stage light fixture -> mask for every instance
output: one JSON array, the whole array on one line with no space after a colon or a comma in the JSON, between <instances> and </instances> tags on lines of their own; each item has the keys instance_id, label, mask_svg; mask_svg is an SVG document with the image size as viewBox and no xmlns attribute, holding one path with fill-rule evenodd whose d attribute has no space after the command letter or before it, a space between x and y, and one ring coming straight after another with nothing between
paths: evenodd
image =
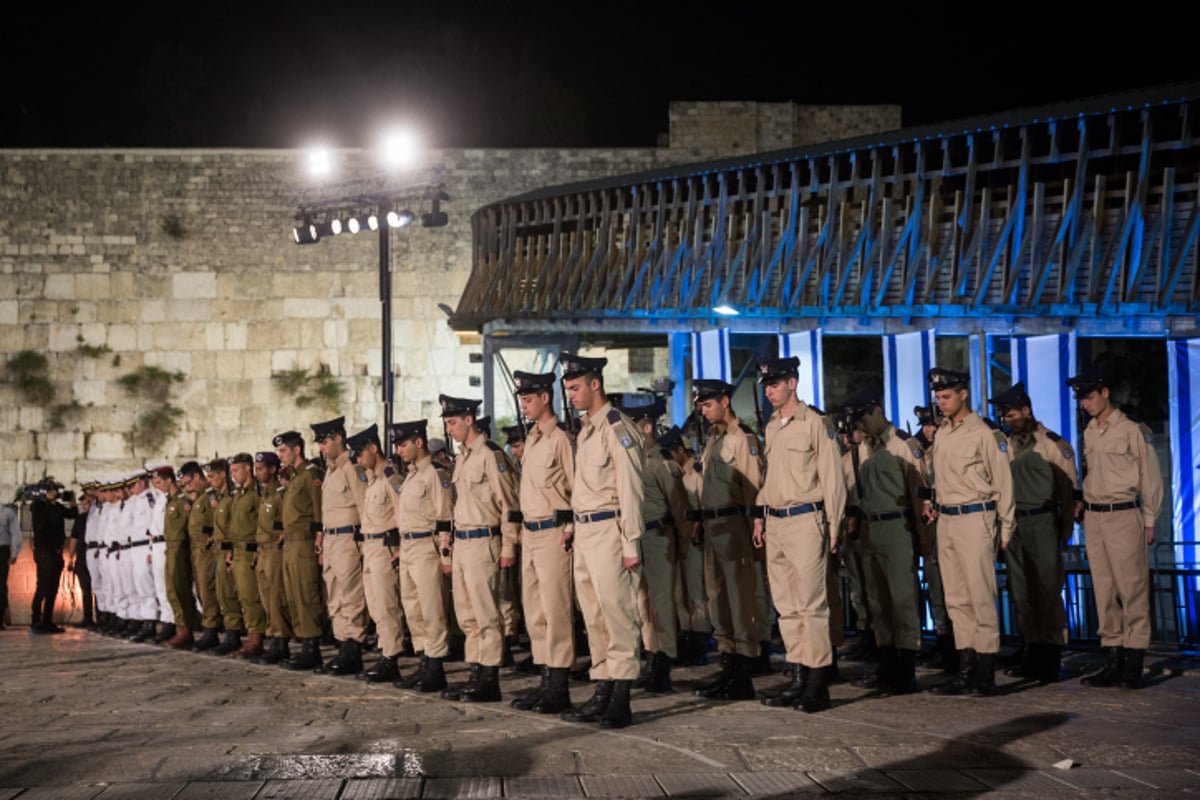
<instances>
[{"instance_id":1,"label":"stage light fixture","mask_svg":"<svg viewBox=\"0 0 1200 800\"><path fill-rule=\"evenodd\" d=\"M319 239L319 233L315 224L306 219L299 225L293 228L293 238L295 243L303 245L316 243Z\"/></svg>"},{"instance_id":2,"label":"stage light fixture","mask_svg":"<svg viewBox=\"0 0 1200 800\"><path fill-rule=\"evenodd\" d=\"M385 132L381 137L379 143L379 158L386 169L394 171L410 166L416 159L418 151L418 141L416 135L410 130L398 129Z\"/></svg>"},{"instance_id":3,"label":"stage light fixture","mask_svg":"<svg viewBox=\"0 0 1200 800\"><path fill-rule=\"evenodd\" d=\"M440 210L440 198L435 196L431 202L431 212L423 214L421 218L422 226L426 228L442 227L448 224L448 215Z\"/></svg>"},{"instance_id":4,"label":"stage light fixture","mask_svg":"<svg viewBox=\"0 0 1200 800\"><path fill-rule=\"evenodd\" d=\"M412 223L414 219L414 215L412 211L408 209L404 209L399 211L390 211L387 215L387 221L389 226L393 228L398 228L407 226Z\"/></svg>"},{"instance_id":5,"label":"stage light fixture","mask_svg":"<svg viewBox=\"0 0 1200 800\"><path fill-rule=\"evenodd\" d=\"M377 231L379 227L379 220L377 214L371 213L366 216L366 223L369 230L373 231Z\"/></svg>"},{"instance_id":6,"label":"stage light fixture","mask_svg":"<svg viewBox=\"0 0 1200 800\"><path fill-rule=\"evenodd\" d=\"M338 235L342 233L344 229L343 221L335 216L329 223L331 231L334 235Z\"/></svg>"},{"instance_id":7,"label":"stage light fixture","mask_svg":"<svg viewBox=\"0 0 1200 800\"><path fill-rule=\"evenodd\" d=\"M329 220L314 224L319 238L335 235L333 229L332 223Z\"/></svg>"},{"instance_id":8,"label":"stage light fixture","mask_svg":"<svg viewBox=\"0 0 1200 800\"><path fill-rule=\"evenodd\" d=\"M308 173L316 179L322 179L332 174L334 165L333 153L330 148L323 146L318 146L309 149L306 157Z\"/></svg>"},{"instance_id":9,"label":"stage light fixture","mask_svg":"<svg viewBox=\"0 0 1200 800\"><path fill-rule=\"evenodd\" d=\"M358 215L352 215L347 218L345 225L348 232L352 234L357 234L361 229L361 224Z\"/></svg>"}]
</instances>

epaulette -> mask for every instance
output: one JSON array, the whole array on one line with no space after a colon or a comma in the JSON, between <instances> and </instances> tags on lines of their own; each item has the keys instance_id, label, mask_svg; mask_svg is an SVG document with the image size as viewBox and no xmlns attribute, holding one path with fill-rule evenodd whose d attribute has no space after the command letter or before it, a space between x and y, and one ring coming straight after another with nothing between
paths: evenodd
<instances>
[{"instance_id":1,"label":"epaulette","mask_svg":"<svg viewBox=\"0 0 1200 800\"><path fill-rule=\"evenodd\" d=\"M1057 446L1065 460L1073 461L1075 456L1072 446L1058 434L1047 429L1046 434L1048 439Z\"/></svg>"},{"instance_id":2,"label":"epaulette","mask_svg":"<svg viewBox=\"0 0 1200 800\"><path fill-rule=\"evenodd\" d=\"M916 460L919 461L924 457L924 448L919 440L907 432L896 428L896 433L899 440L905 443L908 447Z\"/></svg>"},{"instance_id":3,"label":"epaulette","mask_svg":"<svg viewBox=\"0 0 1200 800\"><path fill-rule=\"evenodd\" d=\"M1001 452L1007 452L1008 446L1007 438L1001 430L993 429L992 433L997 443L998 447Z\"/></svg>"},{"instance_id":4,"label":"epaulette","mask_svg":"<svg viewBox=\"0 0 1200 800\"><path fill-rule=\"evenodd\" d=\"M443 489L450 489L450 473L442 468L434 468Z\"/></svg>"},{"instance_id":5,"label":"epaulette","mask_svg":"<svg viewBox=\"0 0 1200 800\"><path fill-rule=\"evenodd\" d=\"M612 408L607 415L607 421L612 425L619 425L622 421L622 416L619 410Z\"/></svg>"},{"instance_id":6,"label":"epaulette","mask_svg":"<svg viewBox=\"0 0 1200 800\"><path fill-rule=\"evenodd\" d=\"M1000 426L995 421L990 418L981 416L981 420L991 429L994 431L1000 431Z\"/></svg>"},{"instance_id":7,"label":"epaulette","mask_svg":"<svg viewBox=\"0 0 1200 800\"><path fill-rule=\"evenodd\" d=\"M305 467L310 470L315 472L320 471L320 467L314 462L308 462Z\"/></svg>"},{"instance_id":8,"label":"epaulette","mask_svg":"<svg viewBox=\"0 0 1200 800\"><path fill-rule=\"evenodd\" d=\"M742 421L739 419L738 424L741 431L752 436L756 436L757 435L754 430Z\"/></svg>"},{"instance_id":9,"label":"epaulette","mask_svg":"<svg viewBox=\"0 0 1200 800\"><path fill-rule=\"evenodd\" d=\"M901 441L907 441L912 438L912 435L906 431L896 428L896 434Z\"/></svg>"},{"instance_id":10,"label":"epaulette","mask_svg":"<svg viewBox=\"0 0 1200 800\"><path fill-rule=\"evenodd\" d=\"M571 434L573 433L572 429L564 422L560 418L556 422L556 427L566 433Z\"/></svg>"},{"instance_id":11,"label":"epaulette","mask_svg":"<svg viewBox=\"0 0 1200 800\"><path fill-rule=\"evenodd\" d=\"M490 439L489 439L485 441L485 446L490 450L494 452L503 452L503 448Z\"/></svg>"},{"instance_id":12,"label":"epaulette","mask_svg":"<svg viewBox=\"0 0 1200 800\"><path fill-rule=\"evenodd\" d=\"M836 439L837 435L836 423L834 421L830 416L822 414L818 414L827 431L829 438Z\"/></svg>"},{"instance_id":13,"label":"epaulette","mask_svg":"<svg viewBox=\"0 0 1200 800\"><path fill-rule=\"evenodd\" d=\"M284 493L286 490L286 486L285 486L281 484L280 485L276 487L276 492L280 493Z\"/></svg>"},{"instance_id":14,"label":"epaulette","mask_svg":"<svg viewBox=\"0 0 1200 800\"><path fill-rule=\"evenodd\" d=\"M1139 429L1147 444L1152 444L1152 439L1153 433L1152 429L1138 418L1127 413L1124 415L1131 422L1138 426Z\"/></svg>"}]
</instances>

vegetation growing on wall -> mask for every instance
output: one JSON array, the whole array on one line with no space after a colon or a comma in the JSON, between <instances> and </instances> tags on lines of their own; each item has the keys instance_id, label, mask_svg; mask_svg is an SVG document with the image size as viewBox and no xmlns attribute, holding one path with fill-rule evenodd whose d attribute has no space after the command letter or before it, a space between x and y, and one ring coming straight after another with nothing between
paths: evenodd
<instances>
[{"instance_id":1,"label":"vegetation growing on wall","mask_svg":"<svg viewBox=\"0 0 1200 800\"><path fill-rule=\"evenodd\" d=\"M304 408L316 405L330 411L337 411L340 398L340 385L330 373L328 366L322 364L316 370L310 371L304 367L294 366L288 370L274 374L272 378L277 388L299 408Z\"/></svg>"},{"instance_id":2,"label":"vegetation growing on wall","mask_svg":"<svg viewBox=\"0 0 1200 800\"><path fill-rule=\"evenodd\" d=\"M19 393L24 404L47 407L54 403L56 393L55 388L48 376L48 361L45 355L31 350L24 350L16 353L7 360L4 373L0 380L13 386Z\"/></svg>"},{"instance_id":3,"label":"vegetation growing on wall","mask_svg":"<svg viewBox=\"0 0 1200 800\"><path fill-rule=\"evenodd\" d=\"M185 381L187 376L181 371L171 372L152 366L145 366L140 369L119 378L118 383L133 398L143 401L150 405L139 413L134 430L134 446L146 450L159 450L166 440L178 430L179 421L185 412L169 402L173 385Z\"/></svg>"}]
</instances>

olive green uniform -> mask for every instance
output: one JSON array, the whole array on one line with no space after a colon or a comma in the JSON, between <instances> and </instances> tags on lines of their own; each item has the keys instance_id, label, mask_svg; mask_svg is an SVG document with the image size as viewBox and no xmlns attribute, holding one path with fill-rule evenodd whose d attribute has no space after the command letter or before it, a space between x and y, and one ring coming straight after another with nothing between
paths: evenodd
<instances>
[{"instance_id":1,"label":"olive green uniform","mask_svg":"<svg viewBox=\"0 0 1200 800\"><path fill-rule=\"evenodd\" d=\"M165 571L166 592L175 620L182 627L193 631L198 625L195 603L192 591L193 575L188 533L188 524L192 503L190 497L181 490L177 490L168 498L164 511L164 534L166 546Z\"/></svg>"},{"instance_id":2,"label":"olive green uniform","mask_svg":"<svg viewBox=\"0 0 1200 800\"><path fill-rule=\"evenodd\" d=\"M281 516L285 541L283 552L284 593L296 636L305 640L321 636L324 616L324 605L321 595L321 576L314 544L321 527L321 481L323 475L318 465L303 459L289 478L283 497Z\"/></svg>"},{"instance_id":3,"label":"olive green uniform","mask_svg":"<svg viewBox=\"0 0 1200 800\"><path fill-rule=\"evenodd\" d=\"M710 629L704 580L703 542L699 540L698 527L695 522L688 519L686 510L685 517L675 519L679 568L677 572L675 598L680 630L707 635ZM680 482L683 487L688 509L694 513L700 510L699 495L702 483L699 463L690 455L680 470Z\"/></svg>"},{"instance_id":4,"label":"olive green uniform","mask_svg":"<svg viewBox=\"0 0 1200 800\"><path fill-rule=\"evenodd\" d=\"M211 489L192 500L188 518L188 533L196 592L201 605L201 627L216 630L220 624L220 606L217 599L215 571L216 557L213 541L213 515L215 497Z\"/></svg>"},{"instance_id":5,"label":"olive green uniform","mask_svg":"<svg viewBox=\"0 0 1200 800\"><path fill-rule=\"evenodd\" d=\"M213 535L214 547L217 551L215 562L215 582L217 596L226 631L242 631L245 623L233 576L231 563L234 543L230 533L230 520L233 503L233 495L228 490L224 492L211 494L209 502L213 510Z\"/></svg>"},{"instance_id":6,"label":"olive green uniform","mask_svg":"<svg viewBox=\"0 0 1200 800\"><path fill-rule=\"evenodd\" d=\"M258 547L255 568L259 596L267 617L266 636L290 640L293 632L284 589L282 540L283 532L282 516L283 496L286 489L277 480L258 487L259 497L255 539Z\"/></svg>"},{"instance_id":7,"label":"olive green uniform","mask_svg":"<svg viewBox=\"0 0 1200 800\"><path fill-rule=\"evenodd\" d=\"M246 629L249 633L266 634L267 618L260 596L255 568L259 547L256 537L258 527L259 499L258 493L253 485L249 488L234 488L231 494L231 504L228 527L228 534L233 547L232 578L243 615Z\"/></svg>"},{"instance_id":8,"label":"olive green uniform","mask_svg":"<svg viewBox=\"0 0 1200 800\"><path fill-rule=\"evenodd\" d=\"M677 656L675 585L678 568L678 548L675 519L683 520L687 510L687 498L677 463L664 459L659 447L653 443L645 451L643 515L645 532L641 539L642 577L639 593L639 608L642 615L642 639L649 652L662 652L673 659Z\"/></svg>"}]
</instances>

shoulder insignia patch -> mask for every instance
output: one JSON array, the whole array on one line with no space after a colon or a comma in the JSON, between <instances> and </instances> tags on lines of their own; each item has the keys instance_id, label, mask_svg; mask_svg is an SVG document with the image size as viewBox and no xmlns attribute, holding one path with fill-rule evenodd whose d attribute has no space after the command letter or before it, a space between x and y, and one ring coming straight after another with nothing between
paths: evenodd
<instances>
[{"instance_id":1,"label":"shoulder insignia patch","mask_svg":"<svg viewBox=\"0 0 1200 800\"><path fill-rule=\"evenodd\" d=\"M152 494L147 494L147 500L148 504L153 508L156 503L156 497Z\"/></svg>"},{"instance_id":2,"label":"shoulder insignia patch","mask_svg":"<svg viewBox=\"0 0 1200 800\"><path fill-rule=\"evenodd\" d=\"M190 504L184 504L183 508L185 512L190 512L190 511L192 507Z\"/></svg>"},{"instance_id":3,"label":"shoulder insignia patch","mask_svg":"<svg viewBox=\"0 0 1200 800\"><path fill-rule=\"evenodd\" d=\"M497 459L497 467L498 471L502 473L506 471L507 469L506 465L501 461Z\"/></svg>"},{"instance_id":4,"label":"shoulder insignia patch","mask_svg":"<svg viewBox=\"0 0 1200 800\"><path fill-rule=\"evenodd\" d=\"M1008 448L1008 444L1007 439L1001 431L997 430L993 430L992 433L996 441L998 448L1001 452L1007 452Z\"/></svg>"},{"instance_id":5,"label":"shoulder insignia patch","mask_svg":"<svg viewBox=\"0 0 1200 800\"><path fill-rule=\"evenodd\" d=\"M829 416L821 415L821 420L826 429L830 439L836 439L837 432L835 423Z\"/></svg>"},{"instance_id":6,"label":"shoulder insignia patch","mask_svg":"<svg viewBox=\"0 0 1200 800\"><path fill-rule=\"evenodd\" d=\"M368 482L368 475L365 473L363 473L358 475L358 479L362 482Z\"/></svg>"},{"instance_id":7,"label":"shoulder insignia patch","mask_svg":"<svg viewBox=\"0 0 1200 800\"><path fill-rule=\"evenodd\" d=\"M924 452L920 444L913 440L908 444L915 459L918 461L923 460Z\"/></svg>"},{"instance_id":8,"label":"shoulder insignia patch","mask_svg":"<svg viewBox=\"0 0 1200 800\"><path fill-rule=\"evenodd\" d=\"M1152 430L1145 423L1137 422L1139 429L1147 444L1152 444Z\"/></svg>"},{"instance_id":9,"label":"shoulder insignia patch","mask_svg":"<svg viewBox=\"0 0 1200 800\"><path fill-rule=\"evenodd\" d=\"M282 493L286 491L286 487L282 485L281 485L275 488L278 493Z\"/></svg>"},{"instance_id":10,"label":"shoulder insignia patch","mask_svg":"<svg viewBox=\"0 0 1200 800\"><path fill-rule=\"evenodd\" d=\"M442 478L444 479L441 480L441 485L443 489L449 489L450 487L450 481L447 479Z\"/></svg>"},{"instance_id":11,"label":"shoulder insignia patch","mask_svg":"<svg viewBox=\"0 0 1200 800\"><path fill-rule=\"evenodd\" d=\"M313 481L313 485L316 487L320 487L322 483L321 479L319 478L314 478Z\"/></svg>"},{"instance_id":12,"label":"shoulder insignia patch","mask_svg":"<svg viewBox=\"0 0 1200 800\"><path fill-rule=\"evenodd\" d=\"M633 446L633 442L632 438L627 435L619 436L619 440L622 446L627 449Z\"/></svg>"},{"instance_id":13,"label":"shoulder insignia patch","mask_svg":"<svg viewBox=\"0 0 1200 800\"><path fill-rule=\"evenodd\" d=\"M755 456L755 458L758 454L758 448L752 445L749 451L749 452L751 456Z\"/></svg>"}]
</instances>

